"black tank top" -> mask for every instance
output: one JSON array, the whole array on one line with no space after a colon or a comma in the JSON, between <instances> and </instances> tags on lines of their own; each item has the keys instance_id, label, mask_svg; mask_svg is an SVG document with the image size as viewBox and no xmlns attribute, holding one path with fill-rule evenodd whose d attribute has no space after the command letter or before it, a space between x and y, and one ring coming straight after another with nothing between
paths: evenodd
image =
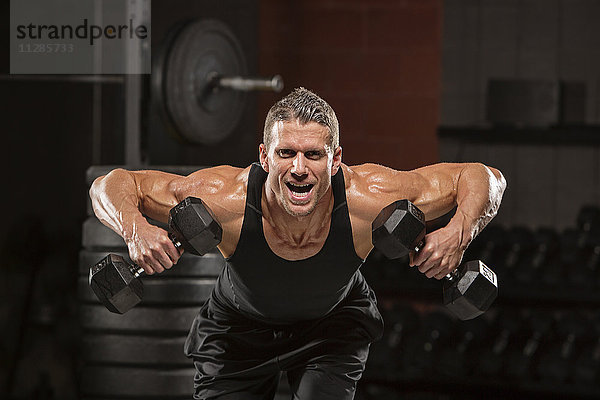
<instances>
[{"instance_id":1,"label":"black tank top","mask_svg":"<svg viewBox=\"0 0 600 400\"><path fill-rule=\"evenodd\" d=\"M230 309L236 310L246 317L269 323L289 323L323 317L342 302L353 287L367 285L358 269L364 261L355 252L349 215L346 200L344 178L341 168L332 178L332 186L334 201L331 218L330 230L322 249L316 254L305 259L294 261L285 260L272 252L263 234L261 204L262 190L267 174L258 163L254 163L249 173L245 212L240 238L233 255L226 259L226 265L216 284L212 300Z\"/></svg>"}]
</instances>

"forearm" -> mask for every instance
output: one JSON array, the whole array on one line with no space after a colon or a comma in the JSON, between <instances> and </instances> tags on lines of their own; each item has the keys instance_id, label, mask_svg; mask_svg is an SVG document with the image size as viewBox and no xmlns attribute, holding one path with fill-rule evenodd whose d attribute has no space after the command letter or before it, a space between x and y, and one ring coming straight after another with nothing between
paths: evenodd
<instances>
[{"instance_id":1,"label":"forearm","mask_svg":"<svg viewBox=\"0 0 600 400\"><path fill-rule=\"evenodd\" d=\"M453 225L461 232L460 245L464 250L481 231L496 215L506 186L506 182L502 174L498 170L479 164L467 164L460 174L456 183L456 202L457 206L456 213L448 225Z\"/></svg>"},{"instance_id":2,"label":"forearm","mask_svg":"<svg viewBox=\"0 0 600 400\"><path fill-rule=\"evenodd\" d=\"M89 192L92 202L92 206L95 214L99 220L120 235L127 241L133 237L136 224L140 221L146 221L139 208L140 202L136 182L132 175L128 172L121 169L117 169L102 177L97 178L93 183Z\"/></svg>"}]
</instances>

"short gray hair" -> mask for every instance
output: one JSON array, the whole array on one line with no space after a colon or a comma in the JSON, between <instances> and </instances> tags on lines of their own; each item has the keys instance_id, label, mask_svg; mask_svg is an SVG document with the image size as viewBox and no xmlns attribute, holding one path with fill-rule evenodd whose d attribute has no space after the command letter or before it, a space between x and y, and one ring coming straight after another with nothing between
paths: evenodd
<instances>
[{"instance_id":1,"label":"short gray hair","mask_svg":"<svg viewBox=\"0 0 600 400\"><path fill-rule=\"evenodd\" d=\"M286 122L297 119L303 124L311 122L315 122L328 128L330 143L333 151L339 146L339 124L335 113L332 107L324 100L316 94L302 87L295 89L289 94L274 104L268 112L265 122L263 134L263 142L268 150L272 139L272 129L275 124L280 121Z\"/></svg>"}]
</instances>

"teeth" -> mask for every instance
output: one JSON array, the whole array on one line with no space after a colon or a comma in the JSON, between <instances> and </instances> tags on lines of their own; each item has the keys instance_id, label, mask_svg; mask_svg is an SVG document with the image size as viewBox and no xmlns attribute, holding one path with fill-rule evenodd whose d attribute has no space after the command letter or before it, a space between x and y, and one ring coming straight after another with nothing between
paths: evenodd
<instances>
[{"instance_id":1,"label":"teeth","mask_svg":"<svg viewBox=\"0 0 600 400\"><path fill-rule=\"evenodd\" d=\"M288 181L287 185L289 189L293 196L297 199L305 199L309 197L311 192L312 186L314 185L310 184L296 184L289 182Z\"/></svg>"},{"instance_id":2,"label":"teeth","mask_svg":"<svg viewBox=\"0 0 600 400\"><path fill-rule=\"evenodd\" d=\"M308 196L310 192L296 192L292 191L292 194L293 192L294 196L299 197L304 197Z\"/></svg>"}]
</instances>

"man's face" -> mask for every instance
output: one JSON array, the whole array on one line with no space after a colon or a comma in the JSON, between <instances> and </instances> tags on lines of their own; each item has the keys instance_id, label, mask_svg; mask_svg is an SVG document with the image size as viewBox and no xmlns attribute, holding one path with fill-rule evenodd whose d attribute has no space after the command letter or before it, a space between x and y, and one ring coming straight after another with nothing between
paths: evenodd
<instances>
[{"instance_id":1,"label":"man's face","mask_svg":"<svg viewBox=\"0 0 600 400\"><path fill-rule=\"evenodd\" d=\"M272 140L268 151L262 143L260 149L260 159L262 167L269 174L267 178L271 189L282 207L292 216L305 216L311 213L325 194L331 185L331 176L336 173L341 163L341 148L331 149L329 142L328 128L313 121L303 125L297 120L275 123L272 132Z\"/></svg>"}]
</instances>

